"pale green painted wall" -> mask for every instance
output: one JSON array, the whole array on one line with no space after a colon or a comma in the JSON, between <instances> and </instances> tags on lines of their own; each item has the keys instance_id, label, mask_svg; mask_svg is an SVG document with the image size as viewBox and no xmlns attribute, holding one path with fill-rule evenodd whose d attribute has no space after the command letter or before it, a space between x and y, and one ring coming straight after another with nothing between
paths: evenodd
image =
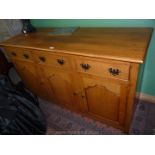
<instances>
[{"instance_id":1,"label":"pale green painted wall","mask_svg":"<svg viewBox=\"0 0 155 155\"><path fill-rule=\"evenodd\" d=\"M155 21L154 19L148 20L150 19L143 20L145 19L140 20L132 19L124 19L126 20L120 19L109 19L111 20L105 19L45 19L34 19L30 22L36 27L66 27L71 26L90 27L150 27L155 28ZM152 38L149 46L146 58L145 64L141 65L141 67L138 79L137 91L140 92L146 93L155 96L155 33L153 32ZM142 75L143 72L143 77Z\"/></svg>"}]
</instances>

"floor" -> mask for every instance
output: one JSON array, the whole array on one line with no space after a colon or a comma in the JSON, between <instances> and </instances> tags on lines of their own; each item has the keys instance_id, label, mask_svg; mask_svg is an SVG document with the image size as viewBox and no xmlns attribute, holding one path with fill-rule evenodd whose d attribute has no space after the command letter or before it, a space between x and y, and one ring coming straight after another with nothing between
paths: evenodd
<instances>
[{"instance_id":1,"label":"floor","mask_svg":"<svg viewBox=\"0 0 155 155\"><path fill-rule=\"evenodd\" d=\"M120 130L107 125L91 119L72 112L64 108L62 108L54 104L40 99L40 106L47 118L48 127L47 132L47 134L52 135L103 135L123 135L126 133L124 133ZM134 135L151 135L155 134L155 104L151 103L147 103L143 101L139 101L135 106L135 110L134 115L130 129L129 134Z\"/></svg>"}]
</instances>

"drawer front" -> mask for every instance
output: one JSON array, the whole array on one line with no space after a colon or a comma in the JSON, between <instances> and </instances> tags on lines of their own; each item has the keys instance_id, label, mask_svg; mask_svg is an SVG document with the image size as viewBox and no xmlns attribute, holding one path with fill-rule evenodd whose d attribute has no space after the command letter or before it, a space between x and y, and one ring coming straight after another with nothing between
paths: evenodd
<instances>
[{"instance_id":1,"label":"drawer front","mask_svg":"<svg viewBox=\"0 0 155 155\"><path fill-rule=\"evenodd\" d=\"M52 66L57 67L64 69L68 69L71 68L71 65L69 57L60 54L54 54L49 52L35 51L34 53L33 51L33 56L36 62L40 64Z\"/></svg>"},{"instance_id":2,"label":"drawer front","mask_svg":"<svg viewBox=\"0 0 155 155\"><path fill-rule=\"evenodd\" d=\"M10 58L13 59L21 59L27 61L33 61L32 55L30 50L29 49L21 48L5 48L5 50Z\"/></svg>"},{"instance_id":3,"label":"drawer front","mask_svg":"<svg viewBox=\"0 0 155 155\"><path fill-rule=\"evenodd\" d=\"M130 63L124 62L115 61L111 60L105 60L105 61L93 59L83 58L79 57L81 58L76 58L76 63L77 69L79 72L91 74L96 75L101 77L116 78L126 80L130 79L129 78L129 73Z\"/></svg>"}]
</instances>

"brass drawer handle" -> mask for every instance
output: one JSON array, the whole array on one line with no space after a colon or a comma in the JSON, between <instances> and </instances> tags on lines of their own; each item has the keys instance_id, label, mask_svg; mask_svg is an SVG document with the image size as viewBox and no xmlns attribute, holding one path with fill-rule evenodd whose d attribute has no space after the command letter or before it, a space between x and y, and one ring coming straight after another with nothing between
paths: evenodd
<instances>
[{"instance_id":1,"label":"brass drawer handle","mask_svg":"<svg viewBox=\"0 0 155 155\"><path fill-rule=\"evenodd\" d=\"M119 75L120 72L122 72L118 69L109 68L108 70L110 74L112 74L114 76Z\"/></svg>"},{"instance_id":2,"label":"brass drawer handle","mask_svg":"<svg viewBox=\"0 0 155 155\"><path fill-rule=\"evenodd\" d=\"M27 54L23 54L23 55L25 59L29 59L29 55Z\"/></svg>"},{"instance_id":3,"label":"brass drawer handle","mask_svg":"<svg viewBox=\"0 0 155 155\"><path fill-rule=\"evenodd\" d=\"M46 60L46 58L42 56L39 57L40 61L45 62Z\"/></svg>"},{"instance_id":4,"label":"brass drawer handle","mask_svg":"<svg viewBox=\"0 0 155 155\"><path fill-rule=\"evenodd\" d=\"M84 70L88 70L91 66L88 64L82 64L84 63L80 64L81 66Z\"/></svg>"},{"instance_id":5,"label":"brass drawer handle","mask_svg":"<svg viewBox=\"0 0 155 155\"><path fill-rule=\"evenodd\" d=\"M66 62L62 59L57 59L57 62L61 65L62 65Z\"/></svg>"},{"instance_id":6,"label":"brass drawer handle","mask_svg":"<svg viewBox=\"0 0 155 155\"><path fill-rule=\"evenodd\" d=\"M12 55L15 56L16 56L16 53L15 52L11 52Z\"/></svg>"}]
</instances>

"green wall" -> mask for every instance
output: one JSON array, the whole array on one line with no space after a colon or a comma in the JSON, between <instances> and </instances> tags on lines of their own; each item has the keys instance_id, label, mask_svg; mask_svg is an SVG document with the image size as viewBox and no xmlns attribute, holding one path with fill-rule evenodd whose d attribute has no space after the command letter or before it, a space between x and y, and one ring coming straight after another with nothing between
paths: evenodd
<instances>
[{"instance_id":1,"label":"green wall","mask_svg":"<svg viewBox=\"0 0 155 155\"><path fill-rule=\"evenodd\" d=\"M144 20L144 19L139 20L133 19L88 19L34 19L30 22L36 27L66 27L71 26L90 27L150 27L155 28L155 20L153 19L148 19ZM147 94L155 96L155 33L153 32L152 38L149 46L147 54L145 63L140 67L140 71L138 79L137 90L139 92L147 93Z\"/></svg>"}]
</instances>

